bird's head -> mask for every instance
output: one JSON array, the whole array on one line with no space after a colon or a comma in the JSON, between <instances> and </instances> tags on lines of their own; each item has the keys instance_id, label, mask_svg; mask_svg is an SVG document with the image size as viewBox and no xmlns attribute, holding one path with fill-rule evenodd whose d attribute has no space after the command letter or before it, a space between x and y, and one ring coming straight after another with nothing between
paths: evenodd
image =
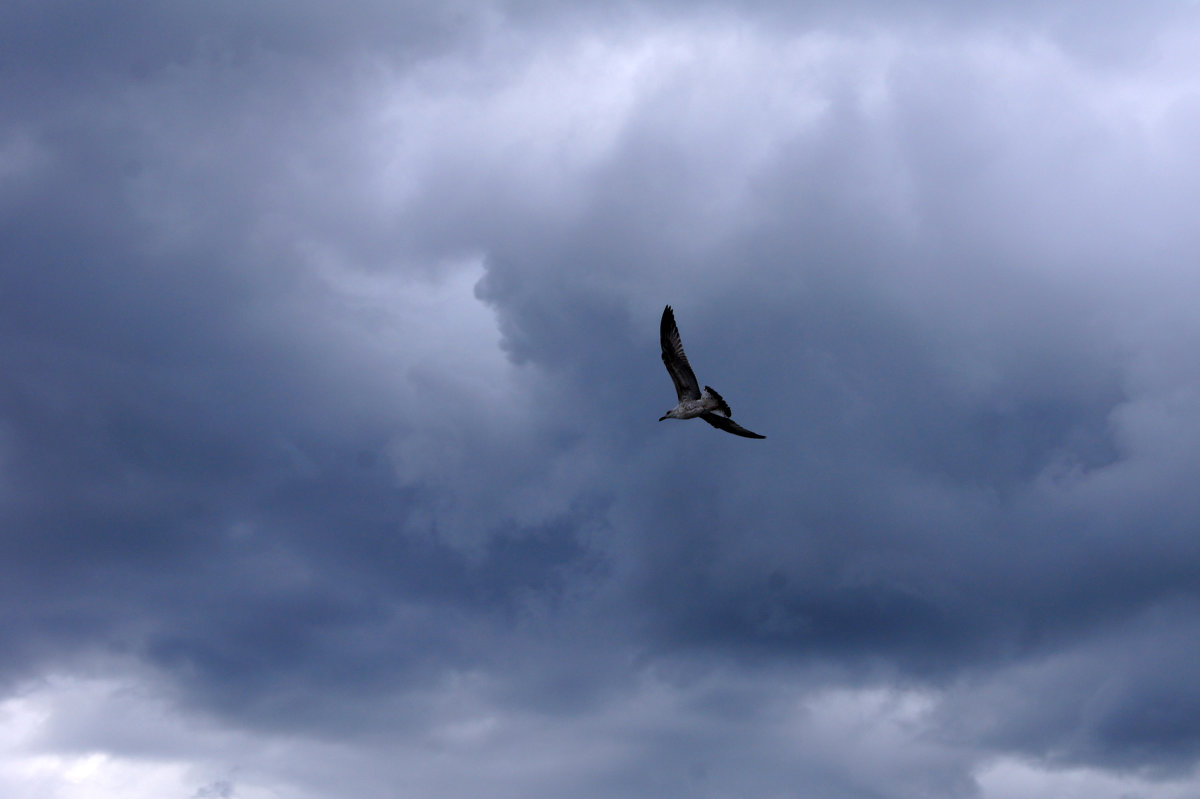
<instances>
[{"instance_id":1,"label":"bird's head","mask_svg":"<svg viewBox=\"0 0 1200 799\"><path fill-rule=\"evenodd\" d=\"M674 409L670 409L664 416L660 417L659 421L663 421L663 420L674 417Z\"/></svg>"}]
</instances>

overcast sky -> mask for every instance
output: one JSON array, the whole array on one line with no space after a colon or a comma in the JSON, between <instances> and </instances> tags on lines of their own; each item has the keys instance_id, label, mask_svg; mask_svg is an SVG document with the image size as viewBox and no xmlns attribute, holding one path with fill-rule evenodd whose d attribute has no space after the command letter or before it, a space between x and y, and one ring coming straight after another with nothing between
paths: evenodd
<instances>
[{"instance_id":1,"label":"overcast sky","mask_svg":"<svg viewBox=\"0 0 1200 799\"><path fill-rule=\"evenodd\" d=\"M0 5L0 794L13 799L958 799L1195 799L1200 782L1200 9L1194 3L361 2L17 3ZM656 421L676 400L659 355L658 324L664 305L673 306L693 367L765 441L737 438L697 421Z\"/></svg>"}]
</instances>

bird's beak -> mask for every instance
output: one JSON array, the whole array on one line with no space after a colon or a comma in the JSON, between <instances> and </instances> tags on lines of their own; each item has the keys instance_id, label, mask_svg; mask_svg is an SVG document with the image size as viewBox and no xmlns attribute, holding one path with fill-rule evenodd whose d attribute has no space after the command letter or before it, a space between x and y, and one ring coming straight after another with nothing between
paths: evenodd
<instances>
[{"instance_id":1,"label":"bird's beak","mask_svg":"<svg viewBox=\"0 0 1200 799\"><path fill-rule=\"evenodd\" d=\"M664 415L657 421L662 421L670 417Z\"/></svg>"}]
</instances>

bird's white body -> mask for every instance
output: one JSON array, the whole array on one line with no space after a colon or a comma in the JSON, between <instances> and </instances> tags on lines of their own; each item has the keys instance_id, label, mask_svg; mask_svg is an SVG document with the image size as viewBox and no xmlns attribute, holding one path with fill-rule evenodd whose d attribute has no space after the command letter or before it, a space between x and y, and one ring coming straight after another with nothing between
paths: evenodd
<instances>
[{"instance_id":1,"label":"bird's white body","mask_svg":"<svg viewBox=\"0 0 1200 799\"><path fill-rule=\"evenodd\" d=\"M685 419L690 419L698 417L707 412L718 412L728 414L727 407L719 395L715 395L706 387L700 399L681 400L673 409L669 410L664 418Z\"/></svg>"}]
</instances>

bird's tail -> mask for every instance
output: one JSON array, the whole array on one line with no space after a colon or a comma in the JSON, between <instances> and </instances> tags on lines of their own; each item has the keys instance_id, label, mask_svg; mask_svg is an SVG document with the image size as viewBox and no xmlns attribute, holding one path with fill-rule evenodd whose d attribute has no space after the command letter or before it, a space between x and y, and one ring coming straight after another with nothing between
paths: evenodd
<instances>
[{"instance_id":1,"label":"bird's tail","mask_svg":"<svg viewBox=\"0 0 1200 799\"><path fill-rule=\"evenodd\" d=\"M728 417L732 416L731 409L721 395L709 386L705 386L704 389L705 394L710 396L717 401L718 404L716 410Z\"/></svg>"}]
</instances>

